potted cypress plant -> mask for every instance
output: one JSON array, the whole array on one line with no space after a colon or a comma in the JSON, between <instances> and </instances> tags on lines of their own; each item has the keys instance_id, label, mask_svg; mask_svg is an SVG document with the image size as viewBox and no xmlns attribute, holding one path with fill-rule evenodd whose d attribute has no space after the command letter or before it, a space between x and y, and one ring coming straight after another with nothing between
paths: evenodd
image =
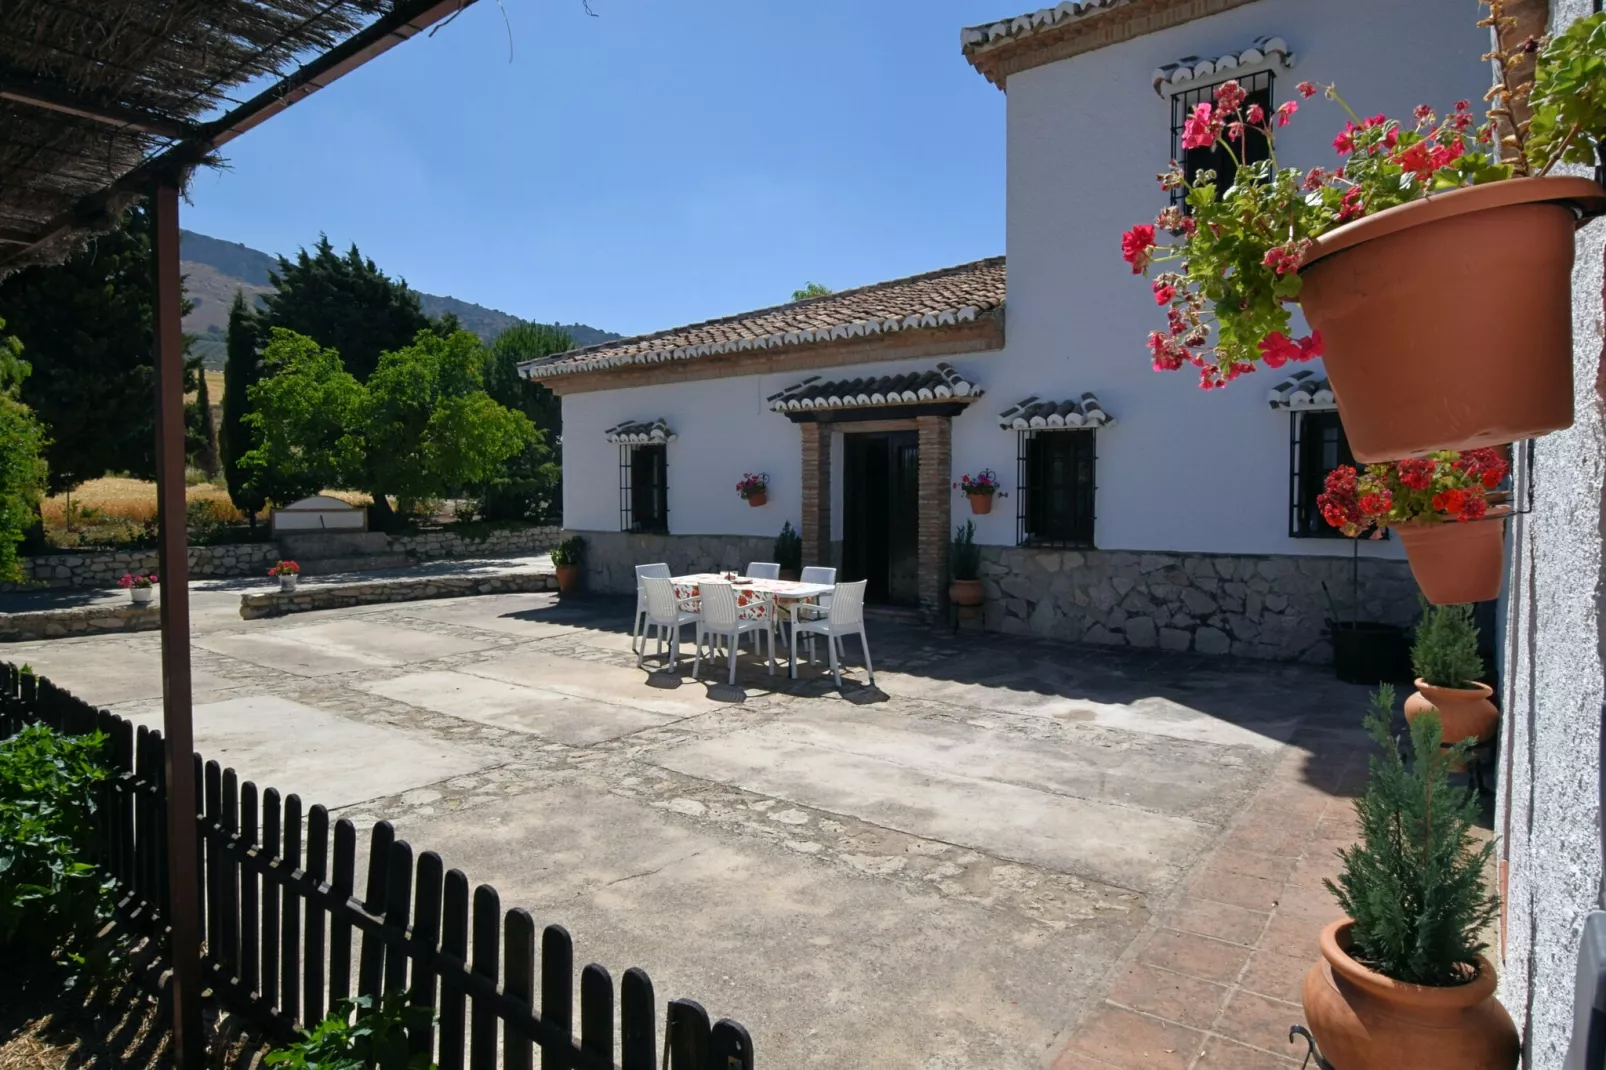
<instances>
[{"instance_id":1,"label":"potted cypress plant","mask_svg":"<svg viewBox=\"0 0 1606 1070\"><path fill-rule=\"evenodd\" d=\"M1375 692L1365 727L1382 752L1371 759L1369 784L1354 806L1360 822L1360 842L1339 852L1344 866L1336 882L1325 882L1347 916L1324 927L1319 938L1322 958L1307 971L1301 992L1306 1021L1324 1060L1337 1070L1513 1070L1521 1045L1510 1015L1494 997L1496 974L1479 936L1498 914L1498 897L1485 886L1485 870L1495 846L1491 840L1476 849L1471 831L1478 807L1472 791L1449 784L1450 765L1465 760L1468 743L1443 747L1439 716L1429 710L1409 723L1413 761L1407 766L1391 733L1394 688L1384 685Z\"/></svg>"},{"instance_id":2,"label":"potted cypress plant","mask_svg":"<svg viewBox=\"0 0 1606 1070\"><path fill-rule=\"evenodd\" d=\"M1478 630L1473 623L1471 605L1424 606L1423 616L1417 627L1412 656L1416 691L1405 699L1404 712L1408 722L1431 710L1438 711L1444 739L1454 743L1470 740L1480 743L1492 737L1500 715L1491 700L1492 689L1480 680L1486 669L1478 648Z\"/></svg>"},{"instance_id":3,"label":"potted cypress plant","mask_svg":"<svg viewBox=\"0 0 1606 1070\"><path fill-rule=\"evenodd\" d=\"M963 527L956 527L950 550L950 583L948 594L950 602L956 606L960 619L973 619L981 615L985 601L985 594L979 575L981 557L980 548L974 541L974 521L967 521Z\"/></svg>"},{"instance_id":4,"label":"potted cypress plant","mask_svg":"<svg viewBox=\"0 0 1606 1070\"><path fill-rule=\"evenodd\" d=\"M795 581L799 579L802 566L802 541L798 532L786 520L773 545L773 559L780 565L780 579Z\"/></svg>"},{"instance_id":5,"label":"potted cypress plant","mask_svg":"<svg viewBox=\"0 0 1606 1070\"><path fill-rule=\"evenodd\" d=\"M580 584L584 554L585 540L580 535L574 535L559 542L551 551L551 556L556 572L560 594L569 594L575 592Z\"/></svg>"}]
</instances>

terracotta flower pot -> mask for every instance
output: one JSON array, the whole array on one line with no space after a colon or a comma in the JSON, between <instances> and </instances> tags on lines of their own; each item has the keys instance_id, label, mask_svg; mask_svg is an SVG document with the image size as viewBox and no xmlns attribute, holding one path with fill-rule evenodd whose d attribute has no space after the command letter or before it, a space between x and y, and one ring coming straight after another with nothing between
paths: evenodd
<instances>
[{"instance_id":1,"label":"terracotta flower pot","mask_svg":"<svg viewBox=\"0 0 1606 1070\"><path fill-rule=\"evenodd\" d=\"M985 600L985 593L982 583L979 579L968 580L956 579L951 581L948 593L949 601L956 606L960 619L972 619L981 615Z\"/></svg>"},{"instance_id":2,"label":"terracotta flower pot","mask_svg":"<svg viewBox=\"0 0 1606 1070\"><path fill-rule=\"evenodd\" d=\"M1379 1070L1410 1067L1414 1070L1510 1070L1517 1065L1521 1045L1514 1024L1504 1007L1494 998L1496 971L1486 958L1479 956L1476 975L1466 984L1446 987L1423 986L1399 982L1365 968L1347 954L1352 921L1346 917L1325 927L1320 936L1321 959L1306 973L1301 994L1306 1021L1324 1059L1336 1070Z\"/></svg>"},{"instance_id":3,"label":"terracotta flower pot","mask_svg":"<svg viewBox=\"0 0 1606 1070\"><path fill-rule=\"evenodd\" d=\"M1441 720L1443 741L1447 744L1458 743L1468 738L1475 738L1481 742L1492 737L1499 720L1499 712L1491 700L1492 688L1480 682L1467 689L1434 686L1419 678L1415 682L1416 692L1407 697L1404 704L1404 712L1408 722L1427 710L1437 710Z\"/></svg>"},{"instance_id":4,"label":"terracotta flower pot","mask_svg":"<svg viewBox=\"0 0 1606 1070\"><path fill-rule=\"evenodd\" d=\"M1438 194L1366 217L1322 235L1306 258L1299 301L1309 323L1323 335L1326 366L1353 456L1368 463L1502 444L1570 426L1573 421L1571 273L1578 220L1606 212L1606 190L1590 180L1571 176L1505 180ZM1483 293L1476 315L1452 314Z\"/></svg>"},{"instance_id":5,"label":"terracotta flower pot","mask_svg":"<svg viewBox=\"0 0 1606 1070\"><path fill-rule=\"evenodd\" d=\"M555 570L557 578L560 594L568 594L577 590L580 583L580 566L571 564L555 565Z\"/></svg>"},{"instance_id":6,"label":"terracotta flower pot","mask_svg":"<svg viewBox=\"0 0 1606 1070\"><path fill-rule=\"evenodd\" d=\"M1471 603L1493 599L1499 596L1504 568L1503 553L1504 518L1493 516L1485 520L1426 524L1403 524L1394 528L1402 542L1414 577L1424 596L1434 605Z\"/></svg>"},{"instance_id":7,"label":"terracotta flower pot","mask_svg":"<svg viewBox=\"0 0 1606 1070\"><path fill-rule=\"evenodd\" d=\"M746 500L749 507L761 507L767 503L767 490L749 495Z\"/></svg>"},{"instance_id":8,"label":"terracotta flower pot","mask_svg":"<svg viewBox=\"0 0 1606 1070\"><path fill-rule=\"evenodd\" d=\"M994 494L976 493L967 494L972 513L978 515L984 515L991 513Z\"/></svg>"}]
</instances>

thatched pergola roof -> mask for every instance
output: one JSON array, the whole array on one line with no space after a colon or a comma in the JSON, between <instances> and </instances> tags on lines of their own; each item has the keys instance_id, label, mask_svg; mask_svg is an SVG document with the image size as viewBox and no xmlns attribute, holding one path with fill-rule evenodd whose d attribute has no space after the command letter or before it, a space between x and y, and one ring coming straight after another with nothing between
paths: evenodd
<instances>
[{"instance_id":1,"label":"thatched pergola roof","mask_svg":"<svg viewBox=\"0 0 1606 1070\"><path fill-rule=\"evenodd\" d=\"M183 179L227 141L376 55L474 1L470 0L3 0L0 4L0 272L63 257L88 235L111 227L129 201L143 194L157 172Z\"/></svg>"}]
</instances>

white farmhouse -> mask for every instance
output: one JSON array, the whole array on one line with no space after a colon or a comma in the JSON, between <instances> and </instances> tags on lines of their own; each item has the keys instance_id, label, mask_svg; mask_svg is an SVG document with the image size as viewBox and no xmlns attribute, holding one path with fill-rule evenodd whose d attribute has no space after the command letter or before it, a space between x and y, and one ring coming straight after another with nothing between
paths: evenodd
<instances>
[{"instance_id":1,"label":"white farmhouse","mask_svg":"<svg viewBox=\"0 0 1606 1070\"><path fill-rule=\"evenodd\" d=\"M1230 77L1272 107L1296 97L1297 81L1333 82L1363 114L1480 98L1489 78L1475 0L1086 0L963 30L963 55L1008 97L1007 261L1002 257L560 354L520 369L562 395L565 527L589 539L589 581L600 590L631 590L633 564L664 559L679 571L768 560L783 520L801 530L806 563L835 563L846 578L868 578L871 597L940 615L945 602L948 541L955 526L973 518L985 556L988 628L1074 640L1272 658L1326 659L1327 586L1344 616L1351 610L1352 543L1332 537L1313 508L1323 475L1348 453L1319 365L1262 372L1207 393L1187 374L1151 370L1143 340L1162 321L1147 285L1119 260L1120 234L1167 203L1154 178L1176 156L1182 114ZM1361 616L1405 622L1416 616L1415 590L1395 543L1360 547ZM1334 102L1309 99L1279 142L1280 163L1334 165L1331 139L1345 118ZM977 517L953 483L989 468L1008 494ZM770 477L766 505L752 508L733 489L746 472ZM1217 166L1196 150L1183 163Z\"/></svg>"}]
</instances>

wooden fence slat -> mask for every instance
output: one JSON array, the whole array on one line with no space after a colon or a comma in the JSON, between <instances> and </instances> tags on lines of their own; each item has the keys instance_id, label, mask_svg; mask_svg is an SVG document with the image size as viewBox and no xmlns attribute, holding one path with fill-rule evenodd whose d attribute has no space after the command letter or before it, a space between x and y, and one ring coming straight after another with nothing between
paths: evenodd
<instances>
[{"instance_id":1,"label":"wooden fence slat","mask_svg":"<svg viewBox=\"0 0 1606 1070\"><path fill-rule=\"evenodd\" d=\"M145 726L139 726L134 736L132 769L134 786L133 848L136 863L133 869L131 887L135 900L141 903L151 903L154 891L152 877L153 861L149 848L153 834L151 817L152 800L148 794L139 789L150 780L151 772L149 729Z\"/></svg>"},{"instance_id":2,"label":"wooden fence slat","mask_svg":"<svg viewBox=\"0 0 1606 1070\"><path fill-rule=\"evenodd\" d=\"M258 969L259 909L260 880L254 869L243 867L240 871L240 979L247 992L260 991L260 977ZM258 789L254 782L247 780L240 787L240 845L248 850L257 848L258 820Z\"/></svg>"},{"instance_id":3,"label":"wooden fence slat","mask_svg":"<svg viewBox=\"0 0 1606 1070\"><path fill-rule=\"evenodd\" d=\"M586 966L581 973L580 994L581 1049L588 1054L609 1058L613 1055L613 989L610 975L603 966L593 963Z\"/></svg>"},{"instance_id":4,"label":"wooden fence slat","mask_svg":"<svg viewBox=\"0 0 1606 1070\"><path fill-rule=\"evenodd\" d=\"M560 925L548 925L542 934L542 987L541 1021L562 1034L563 1040L558 1044L542 1044L542 1070L567 1070L571 1063L573 1023L573 948L571 935Z\"/></svg>"},{"instance_id":5,"label":"wooden fence slat","mask_svg":"<svg viewBox=\"0 0 1606 1070\"><path fill-rule=\"evenodd\" d=\"M418 857L415 873L415 895L412 936L413 950L410 984L410 1005L430 1009L430 1021L413 1030L409 1038L410 1053L428 1056L434 1051L434 1011L437 1005L437 965L435 960L441 931L442 909L443 862L435 852L427 851Z\"/></svg>"},{"instance_id":6,"label":"wooden fence slat","mask_svg":"<svg viewBox=\"0 0 1606 1070\"><path fill-rule=\"evenodd\" d=\"M223 872L222 849L216 835L221 826L221 770L215 759L205 762L205 801L206 817L202 839L205 846L205 892L207 920L207 956L215 961L223 941Z\"/></svg>"},{"instance_id":7,"label":"wooden fence slat","mask_svg":"<svg viewBox=\"0 0 1606 1070\"><path fill-rule=\"evenodd\" d=\"M138 804L137 793L131 788L135 780L134 729L130 722L124 721L116 735L117 751L116 773L121 783L122 799L119 806L118 827L120 842L120 877L124 883L123 892L125 896L136 894L139 860L135 850L135 834Z\"/></svg>"},{"instance_id":8,"label":"wooden fence slat","mask_svg":"<svg viewBox=\"0 0 1606 1070\"><path fill-rule=\"evenodd\" d=\"M695 1000L677 999L668 1003L666 1044L670 1070L706 1070L710 1066L709 1057L711 1026L706 1010Z\"/></svg>"},{"instance_id":9,"label":"wooden fence slat","mask_svg":"<svg viewBox=\"0 0 1606 1070\"><path fill-rule=\"evenodd\" d=\"M208 882L208 848L209 838L205 835L206 821L205 763L201 755L197 752L192 755L194 782L196 789L196 811L197 833L195 839L196 861L195 873L198 883L196 899L199 912L198 931L204 935L210 932L208 926L211 913L207 900L210 886Z\"/></svg>"},{"instance_id":10,"label":"wooden fence slat","mask_svg":"<svg viewBox=\"0 0 1606 1070\"><path fill-rule=\"evenodd\" d=\"M722 1019L713 1026L710 1042L710 1067L720 1070L755 1070L755 1058L751 1038L745 1027L731 1019Z\"/></svg>"},{"instance_id":11,"label":"wooden fence slat","mask_svg":"<svg viewBox=\"0 0 1606 1070\"><path fill-rule=\"evenodd\" d=\"M363 908L369 914L382 916L385 912L389 854L394 841L394 829L388 821L378 821L372 828ZM358 975L358 994L377 998L381 990L383 971L384 943L366 932L362 933Z\"/></svg>"},{"instance_id":12,"label":"wooden fence slat","mask_svg":"<svg viewBox=\"0 0 1606 1070\"><path fill-rule=\"evenodd\" d=\"M522 909L512 909L506 913L504 935L503 992L516 1004L516 1017L526 1019L533 1013L535 963L535 923L530 914ZM503 1070L532 1070L532 1043L523 1022L510 1015L504 1020L503 1039Z\"/></svg>"},{"instance_id":13,"label":"wooden fence slat","mask_svg":"<svg viewBox=\"0 0 1606 1070\"><path fill-rule=\"evenodd\" d=\"M455 868L445 873L443 891L443 916L441 934L441 954L460 963L468 962L469 906L469 884L465 873ZM466 1008L464 991L454 980L443 977L440 998L438 1064L440 1070L464 1070Z\"/></svg>"},{"instance_id":14,"label":"wooden fence slat","mask_svg":"<svg viewBox=\"0 0 1606 1070\"><path fill-rule=\"evenodd\" d=\"M168 806L169 802L168 775L162 732L156 730L152 733L155 808L154 815L156 850L156 898L152 913L154 917L163 917L170 911L171 897L171 880L169 862Z\"/></svg>"},{"instance_id":15,"label":"wooden fence slat","mask_svg":"<svg viewBox=\"0 0 1606 1070\"><path fill-rule=\"evenodd\" d=\"M329 1003L331 1010L335 1003L350 996L351 949L351 923L341 914L337 914L331 920L329 930ZM355 863L355 827L349 819L340 818L335 825L334 855L331 885L339 900L343 902L351 898L354 885Z\"/></svg>"},{"instance_id":16,"label":"wooden fence slat","mask_svg":"<svg viewBox=\"0 0 1606 1070\"><path fill-rule=\"evenodd\" d=\"M400 839L392 845L389 851L388 878L384 916L388 926L397 932L406 933L409 927L413 874L413 858L411 845ZM403 947L392 945L384 948L383 991L387 993L405 990L407 983L408 953Z\"/></svg>"},{"instance_id":17,"label":"wooden fence slat","mask_svg":"<svg viewBox=\"0 0 1606 1070\"><path fill-rule=\"evenodd\" d=\"M240 866L232 851L225 850L221 857L223 871L221 883L221 944L214 957L222 967L225 978L238 977L239 906ZM220 814L226 844L235 841L238 835L238 775L231 766L223 770Z\"/></svg>"},{"instance_id":18,"label":"wooden fence slat","mask_svg":"<svg viewBox=\"0 0 1606 1070\"><path fill-rule=\"evenodd\" d=\"M472 971L495 985L498 979L499 931L501 916L499 893L493 886L482 884L475 888L472 921L473 954ZM476 996L472 1001L469 1070L494 1070L497 1043L496 1030L498 1019L493 1006Z\"/></svg>"},{"instance_id":19,"label":"wooden fence slat","mask_svg":"<svg viewBox=\"0 0 1606 1070\"><path fill-rule=\"evenodd\" d=\"M260 992L264 1003L270 1010L279 1008L280 952L281 947L279 885L275 879L263 879L262 884L261 923L261 977ZM262 852L265 857L282 861L282 846L283 842L281 797L277 789L269 787L262 792ZM285 1008L289 1017L296 1018L297 1006L292 1002ZM292 954L284 956L287 962L294 958Z\"/></svg>"},{"instance_id":20,"label":"wooden fence slat","mask_svg":"<svg viewBox=\"0 0 1606 1070\"><path fill-rule=\"evenodd\" d=\"M309 904L306 914L304 949L302 953L302 1022L310 1028L327 1015L324 996L325 944L325 910ZM305 872L317 881L324 882L328 873L328 842L329 826L327 809L320 805L312 805L307 822ZM284 985L286 1007L294 1007L296 953L303 945L297 934L301 905L300 895L286 894L285 906L286 975ZM303 866L300 857L302 800L294 793L286 801L285 865L291 870Z\"/></svg>"},{"instance_id":21,"label":"wooden fence slat","mask_svg":"<svg viewBox=\"0 0 1606 1070\"><path fill-rule=\"evenodd\" d=\"M621 1070L660 1070L656 1057L656 1013L653 986L647 974L638 967L630 967L622 977L620 997L621 1009Z\"/></svg>"}]
</instances>

